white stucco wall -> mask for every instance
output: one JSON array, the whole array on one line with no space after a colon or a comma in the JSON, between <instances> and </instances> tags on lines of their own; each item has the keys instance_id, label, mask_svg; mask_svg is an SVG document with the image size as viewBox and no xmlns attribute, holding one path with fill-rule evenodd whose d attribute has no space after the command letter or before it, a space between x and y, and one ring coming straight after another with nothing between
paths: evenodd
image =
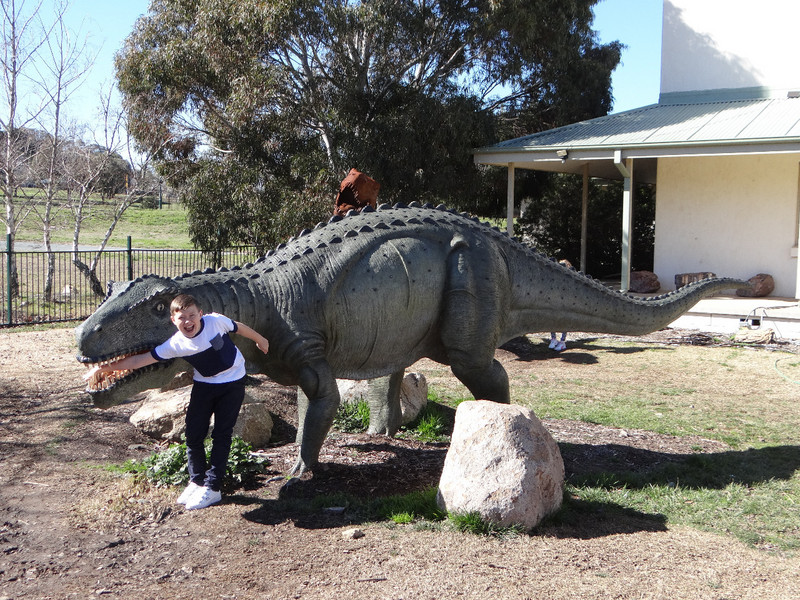
<instances>
[{"instance_id":1,"label":"white stucco wall","mask_svg":"<svg viewBox=\"0 0 800 600\"><path fill-rule=\"evenodd\" d=\"M720 276L729 276L747 279L758 273L769 273L774 277L776 288L773 295L792 298L798 294L797 277L797 258L792 256L798 228L798 181L800 165L800 154L781 155L678 158L661 158L658 165L654 269L665 289L674 289L674 274L689 272L710 271Z\"/></svg>"},{"instance_id":2,"label":"white stucco wall","mask_svg":"<svg viewBox=\"0 0 800 600\"><path fill-rule=\"evenodd\" d=\"M761 87L783 90L796 89L800 84L797 67L797 25L800 20L800 2L796 0L768 0L762 3L750 0L664 0L661 69L661 94L727 88L744 88Z\"/></svg>"}]
</instances>

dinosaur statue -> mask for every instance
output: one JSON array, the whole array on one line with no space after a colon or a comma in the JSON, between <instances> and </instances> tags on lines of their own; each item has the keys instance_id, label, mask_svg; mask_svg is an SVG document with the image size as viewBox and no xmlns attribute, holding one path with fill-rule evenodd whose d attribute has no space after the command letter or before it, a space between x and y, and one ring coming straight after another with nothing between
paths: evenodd
<instances>
[{"instance_id":1,"label":"dinosaur statue","mask_svg":"<svg viewBox=\"0 0 800 600\"><path fill-rule=\"evenodd\" d=\"M424 356L449 366L476 398L509 403L508 374L494 357L496 347L521 334L552 331L602 332L629 335L645 334L667 325L703 297L721 289L744 288L747 283L731 279L707 279L661 297L644 300L626 296L556 262L487 225L444 208L412 203L335 216L312 231L306 230L257 261L240 268L201 271L173 278L147 276L128 282L111 284L106 301L75 330L80 362L91 364L154 348L175 331L169 321L169 302L178 292L195 295L205 312L216 311L252 326L271 341L267 356L243 339L240 347L252 370L263 373L282 385L299 385L298 459L291 472L296 475L314 466L340 401L335 379L382 379L371 395L371 432L393 435L400 425L399 386L403 370ZM180 365L155 364L135 372L119 372L88 385L96 407L108 407L119 403L138 392L165 384Z\"/></svg>"}]
</instances>

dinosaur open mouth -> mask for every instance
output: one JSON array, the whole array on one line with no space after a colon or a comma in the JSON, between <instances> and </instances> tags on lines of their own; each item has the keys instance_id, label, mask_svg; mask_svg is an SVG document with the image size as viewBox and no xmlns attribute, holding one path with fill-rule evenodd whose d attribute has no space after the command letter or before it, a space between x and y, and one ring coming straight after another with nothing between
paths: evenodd
<instances>
[{"instance_id":1,"label":"dinosaur open mouth","mask_svg":"<svg viewBox=\"0 0 800 600\"><path fill-rule=\"evenodd\" d=\"M109 372L95 372L93 376L87 382L87 391L92 392L104 391L111 388L118 382L133 374L133 370L117 370ZM89 368L96 366L104 366L133 354L126 354L114 358L114 359L102 361L88 365Z\"/></svg>"},{"instance_id":2,"label":"dinosaur open mouth","mask_svg":"<svg viewBox=\"0 0 800 600\"><path fill-rule=\"evenodd\" d=\"M134 370L128 369L105 372L95 372L87 382L86 392L95 393L107 391L122 383L130 381L134 379L143 373L166 367L174 361L170 360L152 364L139 369ZM107 365L118 361L130 356L141 353L141 351L137 352L131 352L100 361L83 360L88 368Z\"/></svg>"}]
</instances>

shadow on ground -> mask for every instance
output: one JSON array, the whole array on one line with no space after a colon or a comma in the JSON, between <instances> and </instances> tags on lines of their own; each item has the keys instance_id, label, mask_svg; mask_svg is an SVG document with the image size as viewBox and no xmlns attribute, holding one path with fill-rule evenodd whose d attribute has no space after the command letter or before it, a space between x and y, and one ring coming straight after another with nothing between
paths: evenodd
<instances>
[{"instance_id":1,"label":"shadow on ground","mask_svg":"<svg viewBox=\"0 0 800 600\"><path fill-rule=\"evenodd\" d=\"M235 494L227 499L246 508L243 518L268 526L290 521L300 528L321 529L357 525L376 520L369 504L383 497L430 489L437 487L447 449L446 444L399 448L395 439L382 443L358 441L338 446L339 456L368 454L379 461L366 464L327 463L312 474L307 474L288 485L282 480L274 484L280 488L275 499L264 500ZM582 444L560 443L567 480L572 485L612 489L622 487L639 488L651 485L670 485L678 481L682 487L720 489L733 482L748 486L773 479L790 479L800 466L800 446L783 446L713 453L675 454L635 448L617 444ZM666 529L666 516L658 514L647 514L612 503L584 500L565 494L564 505L560 511L533 532L537 535L584 539Z\"/></svg>"}]
</instances>

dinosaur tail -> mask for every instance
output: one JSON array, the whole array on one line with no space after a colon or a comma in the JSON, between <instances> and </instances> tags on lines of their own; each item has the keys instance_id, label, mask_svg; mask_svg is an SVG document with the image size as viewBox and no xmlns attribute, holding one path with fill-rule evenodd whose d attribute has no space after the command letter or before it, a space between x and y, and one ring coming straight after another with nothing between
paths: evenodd
<instances>
[{"instance_id":1,"label":"dinosaur tail","mask_svg":"<svg viewBox=\"0 0 800 600\"><path fill-rule=\"evenodd\" d=\"M702 299L722 290L738 289L751 287L747 282L730 278L712 278L690 284L676 291L654 298L637 298L614 291L593 280L574 274L586 288L583 294L578 294L577 299L551 296L548 309L540 310L532 307L534 314L529 310L522 310L536 324L536 331L578 331L627 335L640 335L659 330L675 320Z\"/></svg>"}]
</instances>

